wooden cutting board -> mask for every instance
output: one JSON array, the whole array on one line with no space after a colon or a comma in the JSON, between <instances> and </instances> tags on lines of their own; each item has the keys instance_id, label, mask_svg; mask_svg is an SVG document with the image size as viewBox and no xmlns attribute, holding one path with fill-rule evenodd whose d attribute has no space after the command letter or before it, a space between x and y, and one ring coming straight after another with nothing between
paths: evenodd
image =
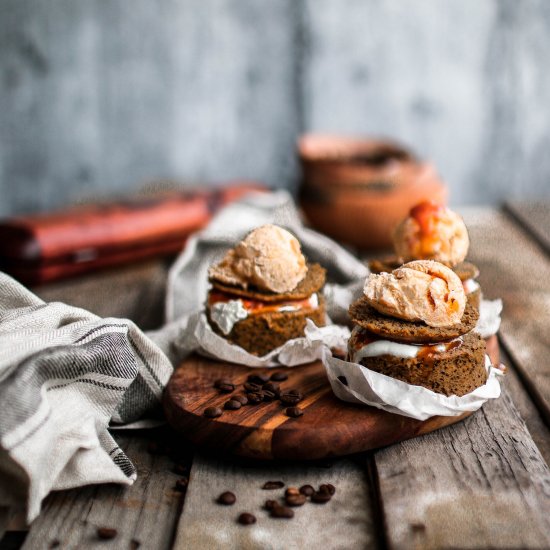
<instances>
[{"instance_id":1,"label":"wooden cutting board","mask_svg":"<svg viewBox=\"0 0 550 550\"><path fill-rule=\"evenodd\" d=\"M164 407L169 423L197 446L223 454L232 454L261 459L317 459L346 455L378 448L433 431L460 421L471 413L466 413L457 417L436 417L421 421L379 410L375 408L350 404L337 399L333 394L320 361L299 367L270 369L251 369L243 366L211 360L197 355L191 355L176 369L165 391ZM208 406L222 407L232 394L221 394L213 387L216 379L227 378L237 385L236 393L242 393L242 385L250 374L281 372L288 374L288 380L280 383L281 389L299 389L305 396L298 406L305 412L300 418L290 418L284 414L285 406L279 401L244 406L236 411L224 410L222 415L215 419L206 418L203 413ZM488 343L488 351L493 362L498 364L498 343L494 336Z\"/></svg>"}]
</instances>

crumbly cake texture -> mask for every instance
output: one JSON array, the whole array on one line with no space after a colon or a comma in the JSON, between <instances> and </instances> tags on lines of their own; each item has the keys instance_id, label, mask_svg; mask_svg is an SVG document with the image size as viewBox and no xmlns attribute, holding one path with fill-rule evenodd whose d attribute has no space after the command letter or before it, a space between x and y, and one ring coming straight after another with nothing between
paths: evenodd
<instances>
[{"instance_id":1,"label":"crumbly cake texture","mask_svg":"<svg viewBox=\"0 0 550 550\"><path fill-rule=\"evenodd\" d=\"M319 293L319 306L315 308L306 308L293 312L267 312L250 315L245 319L237 322L229 334L225 336L216 324L211 319L207 308L206 314L211 327L217 334L254 355L261 356L284 344L289 340L303 336L307 318L311 319L317 326L325 326L325 304L324 297Z\"/></svg>"},{"instance_id":2,"label":"crumbly cake texture","mask_svg":"<svg viewBox=\"0 0 550 550\"><path fill-rule=\"evenodd\" d=\"M367 358L363 358L359 363L371 370L413 385L422 386L440 394L462 396L485 384L487 377L485 366L485 342L477 333L471 332L463 336L463 341L461 346L425 357L401 358L390 355L385 355Z\"/></svg>"},{"instance_id":3,"label":"crumbly cake texture","mask_svg":"<svg viewBox=\"0 0 550 550\"><path fill-rule=\"evenodd\" d=\"M257 300L265 302L275 302L291 300L299 300L306 299L314 293L319 291L324 286L326 278L326 270L318 264L308 264L308 270L306 275L292 291L284 293L274 293L262 291L251 287L245 289L235 286L225 284L217 280L210 278L210 282L214 288L223 292L246 299Z\"/></svg>"},{"instance_id":4,"label":"crumbly cake texture","mask_svg":"<svg viewBox=\"0 0 550 550\"><path fill-rule=\"evenodd\" d=\"M467 301L468 305L469 304L473 307L479 312L480 305L481 299L481 291L479 288L466 295Z\"/></svg>"},{"instance_id":5,"label":"crumbly cake texture","mask_svg":"<svg viewBox=\"0 0 550 550\"><path fill-rule=\"evenodd\" d=\"M404 264L395 257L387 257L389 258L370 260L369 265L370 271L373 273L391 272ZM464 281L477 278L479 274L479 269L472 263L464 261L451 268L463 282Z\"/></svg>"},{"instance_id":6,"label":"crumbly cake texture","mask_svg":"<svg viewBox=\"0 0 550 550\"><path fill-rule=\"evenodd\" d=\"M349 309L349 315L353 322L372 333L391 340L408 343L423 343L442 342L454 339L473 330L479 317L479 311L469 302L467 303L460 323L447 327L431 327L420 321L408 321L386 316L378 312L368 304L366 297L363 296L356 301L352 303Z\"/></svg>"}]
</instances>

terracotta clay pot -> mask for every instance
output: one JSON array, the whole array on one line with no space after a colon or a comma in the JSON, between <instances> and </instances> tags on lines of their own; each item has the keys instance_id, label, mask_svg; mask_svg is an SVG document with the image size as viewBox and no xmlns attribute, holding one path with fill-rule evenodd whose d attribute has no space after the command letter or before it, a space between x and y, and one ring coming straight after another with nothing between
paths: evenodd
<instances>
[{"instance_id":1,"label":"terracotta clay pot","mask_svg":"<svg viewBox=\"0 0 550 550\"><path fill-rule=\"evenodd\" d=\"M375 139L357 139L335 136L310 134L302 137L297 144L303 173L300 195L300 204L311 225L318 230L338 240L363 249L380 249L391 247L391 233L396 225L407 215L411 207L423 200L431 199L445 204L447 197L447 189L432 165L419 160L407 149L392 141Z\"/></svg>"}]
</instances>

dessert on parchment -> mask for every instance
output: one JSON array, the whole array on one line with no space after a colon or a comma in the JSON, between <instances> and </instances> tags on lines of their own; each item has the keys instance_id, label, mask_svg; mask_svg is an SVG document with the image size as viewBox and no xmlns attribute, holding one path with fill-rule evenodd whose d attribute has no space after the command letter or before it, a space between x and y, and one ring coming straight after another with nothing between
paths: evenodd
<instances>
[{"instance_id":1,"label":"dessert on parchment","mask_svg":"<svg viewBox=\"0 0 550 550\"><path fill-rule=\"evenodd\" d=\"M458 275L449 267L431 260L421 260L407 263L393 271L370 275L365 283L363 296L350 305L349 314L355 326L348 343L348 361L362 365L371 370L414 385L422 386L440 394L462 396L485 384L488 375L485 363L485 342L474 330L478 317L478 311L466 297L463 285Z\"/></svg>"},{"instance_id":2,"label":"dessert on parchment","mask_svg":"<svg viewBox=\"0 0 550 550\"><path fill-rule=\"evenodd\" d=\"M480 270L473 264L465 261L469 247L469 238L466 226L460 216L445 206L431 201L426 201L418 204L411 209L408 217L401 221L394 231L392 237L395 253L395 257L379 260L375 260L370 263L370 270L375 273L388 272L406 262L414 260L433 260L441 263L451 268L458 276L462 282L468 302L479 308L481 294L480 287L476 280Z\"/></svg>"},{"instance_id":3,"label":"dessert on parchment","mask_svg":"<svg viewBox=\"0 0 550 550\"><path fill-rule=\"evenodd\" d=\"M325 326L325 307L322 289L325 283L326 272L319 264L307 263L297 239L285 229L275 225L264 225L254 230L232 249L228 250L221 262L211 267L209 271L209 280L212 286L208 294L206 305L206 314L210 325L216 333L252 354L262 356L292 339L304 336L306 319L310 319L318 326Z\"/></svg>"}]
</instances>

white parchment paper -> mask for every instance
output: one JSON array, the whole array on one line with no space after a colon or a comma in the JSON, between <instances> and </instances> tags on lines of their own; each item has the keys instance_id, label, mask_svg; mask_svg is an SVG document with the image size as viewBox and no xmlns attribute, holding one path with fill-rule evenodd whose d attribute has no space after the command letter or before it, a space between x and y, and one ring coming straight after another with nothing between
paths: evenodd
<instances>
[{"instance_id":1,"label":"white parchment paper","mask_svg":"<svg viewBox=\"0 0 550 550\"><path fill-rule=\"evenodd\" d=\"M182 355L192 352L196 352L208 357L252 367L270 367L285 366L292 367L311 362L322 357L324 347L345 349L350 335L349 328L331 324L324 327L317 327L311 320L307 319L306 336L290 340L280 347L275 349L265 356L258 357L249 353L241 347L232 344L213 331L204 313L199 313L192 316L176 342L177 347Z\"/></svg>"}]
</instances>

